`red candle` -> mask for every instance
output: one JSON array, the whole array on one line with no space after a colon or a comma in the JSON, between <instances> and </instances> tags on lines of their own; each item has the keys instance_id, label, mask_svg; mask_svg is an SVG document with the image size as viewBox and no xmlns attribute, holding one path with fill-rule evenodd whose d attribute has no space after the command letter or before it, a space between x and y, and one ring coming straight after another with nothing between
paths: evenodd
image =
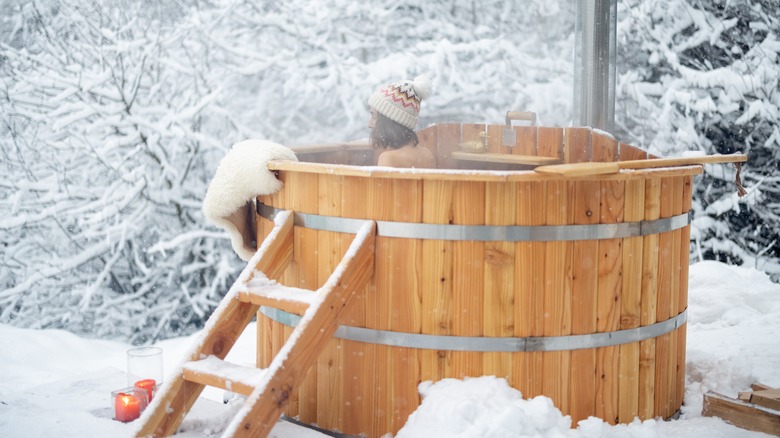
<instances>
[{"instance_id":1,"label":"red candle","mask_svg":"<svg viewBox=\"0 0 780 438\"><path fill-rule=\"evenodd\" d=\"M141 401L134 394L118 393L115 399L115 419L124 422L129 422L139 418L141 411Z\"/></svg>"},{"instance_id":2,"label":"red candle","mask_svg":"<svg viewBox=\"0 0 780 438\"><path fill-rule=\"evenodd\" d=\"M134 385L135 388L141 389L146 391L148 395L147 400L149 402L151 402L153 395L154 390L156 386L156 381L153 379L145 379L143 380L137 381Z\"/></svg>"}]
</instances>

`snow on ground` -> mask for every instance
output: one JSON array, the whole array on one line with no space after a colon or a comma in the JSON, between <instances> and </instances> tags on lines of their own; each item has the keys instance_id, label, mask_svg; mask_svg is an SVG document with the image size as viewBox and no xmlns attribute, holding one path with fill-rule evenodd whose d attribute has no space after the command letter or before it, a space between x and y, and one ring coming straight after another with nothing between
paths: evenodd
<instances>
[{"instance_id":1,"label":"snow on ground","mask_svg":"<svg viewBox=\"0 0 780 438\"><path fill-rule=\"evenodd\" d=\"M612 427L596 417L585 420L570 428L570 419L553 406L549 398L542 396L527 400L503 380L490 376L462 380L446 379L439 382L423 382L420 386L424 401L397 436L402 437L570 437L574 438L651 437L762 437L767 435L739 429L716 418L701 417L702 394L710 389L732 396L757 381L780 388L780 285L771 282L764 272L710 261L693 264L690 271L685 404L679 421L650 420ZM28 330L0 324L0 437L112 437L131 436L138 424L113 421L109 392L126 386L126 350L131 346L118 342L85 339L61 330ZM221 390L208 387L183 425L183 437L203 437L218 436L238 404L223 405ZM156 344L164 350L164 364L170 371L189 348L194 336L163 341ZM253 363L255 327L252 323L227 358L233 363ZM288 422L279 422L271 435L280 438L321 438L325 435Z\"/></svg>"}]
</instances>

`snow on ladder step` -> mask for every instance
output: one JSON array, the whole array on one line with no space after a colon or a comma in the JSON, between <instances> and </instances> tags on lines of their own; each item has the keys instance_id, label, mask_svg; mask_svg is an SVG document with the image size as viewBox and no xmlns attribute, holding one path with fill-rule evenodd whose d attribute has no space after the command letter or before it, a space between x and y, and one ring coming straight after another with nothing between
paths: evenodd
<instances>
[{"instance_id":1,"label":"snow on ladder step","mask_svg":"<svg viewBox=\"0 0 780 438\"><path fill-rule=\"evenodd\" d=\"M261 383L266 370L264 369L237 365L220 359L212 355L200 360L185 362L182 366L182 371L184 380L214 387L220 388L233 392L248 396L254 391L255 387Z\"/></svg>"},{"instance_id":2,"label":"snow on ladder step","mask_svg":"<svg viewBox=\"0 0 780 438\"><path fill-rule=\"evenodd\" d=\"M268 306L292 313L302 315L310 305L317 295L315 291L286 286L280 284L273 280L268 279L262 272L256 271L251 279L247 282L238 290L237 299L240 301L261 306Z\"/></svg>"}]
</instances>

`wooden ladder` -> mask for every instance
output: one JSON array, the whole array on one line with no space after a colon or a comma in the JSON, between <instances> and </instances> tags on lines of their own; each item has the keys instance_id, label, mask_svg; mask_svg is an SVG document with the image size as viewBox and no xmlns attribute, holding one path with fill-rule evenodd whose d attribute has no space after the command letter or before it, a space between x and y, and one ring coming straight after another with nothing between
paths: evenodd
<instances>
[{"instance_id":1,"label":"wooden ladder","mask_svg":"<svg viewBox=\"0 0 780 438\"><path fill-rule=\"evenodd\" d=\"M248 396L245 403L223 433L223 437L266 437L280 417L284 406L323 350L356 296L364 291L373 274L374 262L375 221L368 221L361 227L343 258L330 277L317 292L282 286L268 278L279 278L293 258L293 212L283 212L276 216L273 229L207 322L191 353L172 379L165 383L143 414L136 437L159 437L173 435L206 385L218 387ZM241 367L223 360L262 305L304 315L267 369Z\"/></svg>"}]
</instances>

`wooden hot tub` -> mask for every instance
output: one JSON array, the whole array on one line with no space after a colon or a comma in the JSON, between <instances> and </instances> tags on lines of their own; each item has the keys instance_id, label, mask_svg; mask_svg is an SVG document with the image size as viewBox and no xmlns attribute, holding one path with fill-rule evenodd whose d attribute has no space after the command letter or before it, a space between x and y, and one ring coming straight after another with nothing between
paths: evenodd
<instances>
[{"instance_id":1,"label":"wooden hot tub","mask_svg":"<svg viewBox=\"0 0 780 438\"><path fill-rule=\"evenodd\" d=\"M421 381L487 375L503 377L527 398L546 394L574 423L593 415L613 423L675 415L683 402L691 184L701 165L624 171L607 175L569 177L541 174L529 169L530 156L542 157L539 162L604 162L653 158L641 150L590 128L513 127L509 137L503 125L448 124L429 127L419 132L421 143L437 155L440 169L415 170L372 167L374 152L365 146L338 145L295 149L300 162L272 162L285 186L279 193L258 198L258 223L260 238L270 232L274 215L283 210L295 211L294 259L279 281L290 286L317 290L335 268L359 227L360 219L376 220L375 272L369 286L301 386L294 390L285 414L303 422L347 434L377 437L398 431L421 402L416 387ZM282 345L299 316L263 306L258 314L258 366L265 367ZM480 139L479 132L487 132L487 155L458 154L457 143ZM507 138L515 137L514 147L502 146Z\"/></svg>"}]
</instances>

